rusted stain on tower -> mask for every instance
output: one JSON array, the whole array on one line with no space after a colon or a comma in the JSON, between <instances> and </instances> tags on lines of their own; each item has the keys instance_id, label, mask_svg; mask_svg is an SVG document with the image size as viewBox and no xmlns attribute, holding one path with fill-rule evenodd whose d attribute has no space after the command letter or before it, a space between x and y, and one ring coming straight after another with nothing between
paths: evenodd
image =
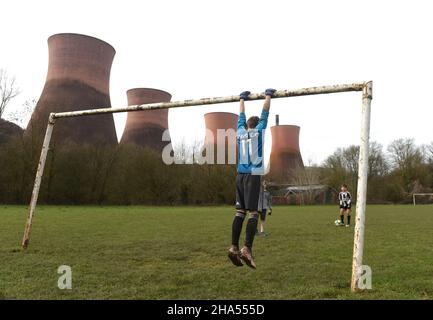
<instances>
[{"instance_id":1,"label":"rusted stain on tower","mask_svg":"<svg viewBox=\"0 0 433 320\"><path fill-rule=\"evenodd\" d=\"M42 135L50 112L74 111L97 107L111 107L109 92L109 86L110 72L115 52L113 47L104 41L85 35L65 33L53 35L48 39L49 55L49 62L47 76L44 88L28 126L25 135ZM79 143L90 143L117 144L117 138L112 114L87 116L80 119L67 119L54 133L54 139L63 141L67 139Z\"/></svg>"},{"instance_id":2,"label":"rusted stain on tower","mask_svg":"<svg viewBox=\"0 0 433 320\"><path fill-rule=\"evenodd\" d=\"M129 143L133 143L144 147L148 147L161 152L161 149L170 142L162 141L163 132L168 128L168 109L161 109L159 110L153 110L133 112L128 113L127 120L121 141L122 144ZM169 102L171 99L171 94L161 90L149 88L135 88L127 91L128 106L162 102Z\"/></svg>"},{"instance_id":3,"label":"rusted stain on tower","mask_svg":"<svg viewBox=\"0 0 433 320\"><path fill-rule=\"evenodd\" d=\"M292 125L278 125L271 127L272 141L272 146L270 158L270 167L269 176L272 181L290 183L290 180L295 170L299 168L304 168L302 157L300 152L299 141L300 127Z\"/></svg>"},{"instance_id":4,"label":"rusted stain on tower","mask_svg":"<svg viewBox=\"0 0 433 320\"><path fill-rule=\"evenodd\" d=\"M224 150L225 157L220 159L224 159L224 163L228 164L230 159L232 164L236 163L236 130L238 118L237 114L225 112L211 112L204 115L205 120L206 132L204 143L207 149L213 148L214 152L214 160L216 164L218 155L216 150ZM221 134L218 140L218 129L226 131L226 135L222 136ZM230 149L234 153L231 159L228 157Z\"/></svg>"}]
</instances>

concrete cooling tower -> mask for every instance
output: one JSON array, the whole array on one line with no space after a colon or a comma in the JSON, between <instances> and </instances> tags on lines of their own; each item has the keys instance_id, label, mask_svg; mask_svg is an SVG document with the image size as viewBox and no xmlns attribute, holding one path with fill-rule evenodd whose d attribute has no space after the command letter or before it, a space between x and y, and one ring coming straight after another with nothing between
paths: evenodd
<instances>
[{"instance_id":1,"label":"concrete cooling tower","mask_svg":"<svg viewBox=\"0 0 433 320\"><path fill-rule=\"evenodd\" d=\"M302 157L300 152L299 139L300 127L292 125L277 125L272 127L271 126L272 142L272 146L270 158L270 170L268 175L272 181L286 183L290 183L291 178L294 171L299 168L304 168Z\"/></svg>"},{"instance_id":2,"label":"concrete cooling tower","mask_svg":"<svg viewBox=\"0 0 433 320\"><path fill-rule=\"evenodd\" d=\"M236 130L238 118L238 115L236 114L225 112L213 112L204 114L205 121L206 133L205 137L204 144L208 149L213 147L214 153L214 160L216 164L217 158L217 150L224 150L225 157L220 159L223 160L224 158L224 163L228 165L228 161L236 163ZM218 129L229 130L227 129L232 129L229 135L228 135L223 138L218 139ZM235 151L232 159L228 159L228 152L230 149Z\"/></svg>"},{"instance_id":3,"label":"concrete cooling tower","mask_svg":"<svg viewBox=\"0 0 433 320\"><path fill-rule=\"evenodd\" d=\"M168 109L162 109L160 110L155 110L131 112L128 113L127 119L121 142L122 144L129 143L133 143L141 146L150 148L158 151L162 151L163 147L170 142L162 141L163 132L168 128ZM135 88L127 91L128 106L152 103L165 102L169 102L171 99L171 94L162 90L147 88Z\"/></svg>"},{"instance_id":4,"label":"concrete cooling tower","mask_svg":"<svg viewBox=\"0 0 433 320\"><path fill-rule=\"evenodd\" d=\"M72 111L94 108L111 107L109 92L109 86L110 72L115 52L114 48L104 41L85 35L65 33L51 36L48 40L49 56L48 72L44 88L26 131L26 135L35 134L42 135L45 130L49 113L53 112ZM53 139L62 141L68 139L78 143L90 143L117 144L117 140L113 118L111 114L73 118L61 119L56 126L53 135Z\"/></svg>"}]
</instances>

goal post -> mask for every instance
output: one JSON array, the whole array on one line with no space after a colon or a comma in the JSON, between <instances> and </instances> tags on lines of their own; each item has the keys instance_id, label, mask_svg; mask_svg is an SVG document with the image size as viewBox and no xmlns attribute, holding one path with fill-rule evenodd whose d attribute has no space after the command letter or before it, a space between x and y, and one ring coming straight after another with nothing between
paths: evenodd
<instances>
[{"instance_id":1,"label":"goal post","mask_svg":"<svg viewBox=\"0 0 433 320\"><path fill-rule=\"evenodd\" d=\"M360 289L358 285L362 270L362 263L364 243L365 218L367 191L367 180L369 148L370 120L372 93L372 81L367 82L311 87L292 90L278 90L274 94L272 99L336 93L362 91L361 131L359 165L358 174L358 186L356 208L356 220L354 236L352 270L351 290L354 292ZM224 97L209 98L137 105L125 107L90 109L70 112L50 113L37 169L22 242L23 249L27 249L29 244L30 234L36 207L46 161L52 135L56 121L65 118L78 117L90 115L96 115L149 110L185 107L216 104L238 102L240 98L238 94ZM248 100L264 100L266 97L265 93L255 93L248 96Z\"/></svg>"},{"instance_id":2,"label":"goal post","mask_svg":"<svg viewBox=\"0 0 433 320\"><path fill-rule=\"evenodd\" d=\"M351 290L354 292L360 290L359 283L361 277L364 245L365 223L365 217L367 194L368 166L369 150L370 121L371 113L372 87L372 82L367 82L363 88L361 118L361 130L359 158L356 210L356 219L354 235L352 266L352 271Z\"/></svg>"},{"instance_id":3,"label":"goal post","mask_svg":"<svg viewBox=\"0 0 433 320\"><path fill-rule=\"evenodd\" d=\"M414 193L413 196L413 204L415 207L416 203L416 197L419 196L430 196L433 200L433 193Z\"/></svg>"}]
</instances>

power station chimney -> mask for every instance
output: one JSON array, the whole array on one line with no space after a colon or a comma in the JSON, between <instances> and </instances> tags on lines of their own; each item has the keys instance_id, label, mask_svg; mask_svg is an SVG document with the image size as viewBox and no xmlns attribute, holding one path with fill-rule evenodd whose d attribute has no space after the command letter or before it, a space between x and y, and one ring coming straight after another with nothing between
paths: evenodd
<instances>
[{"instance_id":1,"label":"power station chimney","mask_svg":"<svg viewBox=\"0 0 433 320\"><path fill-rule=\"evenodd\" d=\"M163 132L168 128L168 109L161 109L159 110L150 110L131 112L128 113L127 120L121 141L122 144L133 143L144 147L148 147L157 151L162 151L163 147L170 142L162 141ZM135 88L127 91L128 106L164 102L169 102L171 99L171 94L161 90L149 88Z\"/></svg>"},{"instance_id":2,"label":"power station chimney","mask_svg":"<svg viewBox=\"0 0 433 320\"><path fill-rule=\"evenodd\" d=\"M115 51L111 45L99 39L84 35L67 33L51 35L48 40L49 60L47 76L43 91L39 99L26 131L26 136L32 135L38 137L43 135L46 127L49 114L53 112L75 111L92 108L111 107L109 88L110 73ZM98 143L116 145L117 140L113 118L112 114L105 114L73 118L61 119L61 125L56 126L53 135L54 142L59 139L63 141L67 139L79 143Z\"/></svg>"},{"instance_id":3,"label":"power station chimney","mask_svg":"<svg viewBox=\"0 0 433 320\"><path fill-rule=\"evenodd\" d=\"M214 154L214 163L217 163L218 157L217 150L224 150L224 159L220 153L220 161L224 161L225 164L229 164L229 159L232 164L236 163L237 158L236 151L236 131L238 118L237 114L225 112L211 112L204 115L206 132L204 144L207 149L213 148ZM228 158L229 151L234 152L232 159ZM219 137L218 135L218 129L221 129Z\"/></svg>"},{"instance_id":4,"label":"power station chimney","mask_svg":"<svg viewBox=\"0 0 433 320\"><path fill-rule=\"evenodd\" d=\"M270 170L268 175L272 181L278 182L289 183L295 170L304 167L299 145L299 139L300 127L292 125L278 125L271 127L272 141L272 146L270 158Z\"/></svg>"}]
</instances>

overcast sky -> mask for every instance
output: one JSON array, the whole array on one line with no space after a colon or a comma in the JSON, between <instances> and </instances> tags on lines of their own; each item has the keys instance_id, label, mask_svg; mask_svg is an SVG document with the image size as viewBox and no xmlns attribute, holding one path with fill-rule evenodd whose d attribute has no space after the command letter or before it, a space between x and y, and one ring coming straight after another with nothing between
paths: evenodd
<instances>
[{"instance_id":1,"label":"overcast sky","mask_svg":"<svg viewBox=\"0 0 433 320\"><path fill-rule=\"evenodd\" d=\"M111 44L116 50L111 74L110 93L113 107L126 105L126 90L137 87L151 87L169 91L175 100L239 94L243 90L260 92L269 87L284 89L374 80L374 97L372 107L371 139L386 145L395 138L412 136L419 145L433 140L433 115L432 94L433 56L432 41L433 21L430 1L323 1L229 1L225 0L211 1L196 0L114 1L38 1L6 0L1 3L1 20L0 67L15 77L23 93L10 104L9 112L30 98L38 99L45 81L48 59L47 38L52 34L65 32L80 33L99 38ZM280 124L293 124L301 126L300 144L304 161L320 162L336 148L359 143L361 93L340 94L274 100L271 108L270 125L274 125L274 114L280 114ZM238 112L238 104L231 104L169 110L169 126L174 141L201 139L204 133L203 114L210 111ZM127 115L119 114L115 116L117 133L120 138ZM260 101L247 104L247 116L259 113L261 105Z\"/></svg>"}]
</instances>

